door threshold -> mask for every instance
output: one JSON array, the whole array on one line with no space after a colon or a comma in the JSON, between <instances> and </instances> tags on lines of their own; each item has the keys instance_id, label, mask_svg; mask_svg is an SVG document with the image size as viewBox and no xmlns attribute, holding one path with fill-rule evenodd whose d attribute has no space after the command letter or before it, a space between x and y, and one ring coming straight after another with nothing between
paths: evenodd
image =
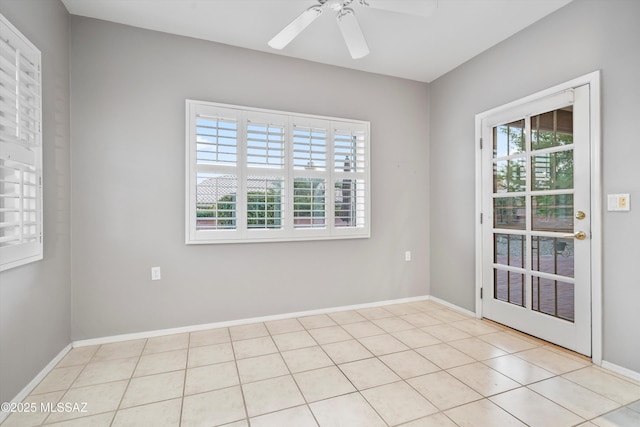
<instances>
[{"instance_id":1,"label":"door threshold","mask_svg":"<svg viewBox=\"0 0 640 427\"><path fill-rule=\"evenodd\" d=\"M558 345L526 333L515 329L487 318L483 318L480 320L488 323L497 328L519 335L525 339L542 344L550 350L563 355L576 358L582 361L587 361L593 364L592 358L568 349Z\"/></svg>"}]
</instances>

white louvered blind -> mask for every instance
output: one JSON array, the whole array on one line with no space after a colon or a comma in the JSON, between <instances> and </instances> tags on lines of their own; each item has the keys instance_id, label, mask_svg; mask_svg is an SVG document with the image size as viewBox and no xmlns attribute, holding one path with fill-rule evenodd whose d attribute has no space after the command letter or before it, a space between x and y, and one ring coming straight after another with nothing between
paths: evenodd
<instances>
[{"instance_id":1,"label":"white louvered blind","mask_svg":"<svg viewBox=\"0 0 640 427\"><path fill-rule=\"evenodd\" d=\"M261 167L276 168L280 169L284 167L285 139L285 132L284 125L274 124L266 122L262 123L255 121L249 121L247 127L247 165L250 167Z\"/></svg>"},{"instance_id":2,"label":"white louvered blind","mask_svg":"<svg viewBox=\"0 0 640 427\"><path fill-rule=\"evenodd\" d=\"M196 133L197 141L197 163L200 165L224 165L235 166L237 162L237 147L238 125L236 120L230 118L218 117L205 117L197 117Z\"/></svg>"},{"instance_id":3,"label":"white louvered blind","mask_svg":"<svg viewBox=\"0 0 640 427\"><path fill-rule=\"evenodd\" d=\"M368 166L369 124L365 122L314 116L246 107L187 100L187 204L186 243L212 243L303 240L370 237L369 173Z\"/></svg>"},{"instance_id":4,"label":"white louvered blind","mask_svg":"<svg viewBox=\"0 0 640 427\"><path fill-rule=\"evenodd\" d=\"M0 271L42 259L43 255L42 192L41 77L40 52L12 25L0 14Z\"/></svg>"},{"instance_id":5,"label":"white louvered blind","mask_svg":"<svg viewBox=\"0 0 640 427\"><path fill-rule=\"evenodd\" d=\"M294 125L293 136L293 165L294 169L303 170L325 170L327 161L327 129L309 127L305 126Z\"/></svg>"},{"instance_id":6,"label":"white louvered blind","mask_svg":"<svg viewBox=\"0 0 640 427\"><path fill-rule=\"evenodd\" d=\"M327 213L326 187L330 172L327 167L328 159L330 122L325 120L301 118L294 118L293 129L293 167L294 171L293 192L293 225L295 229L325 229L327 225Z\"/></svg>"},{"instance_id":7,"label":"white louvered blind","mask_svg":"<svg viewBox=\"0 0 640 427\"><path fill-rule=\"evenodd\" d=\"M284 181L283 177L273 176L249 176L246 181L247 183L247 227L250 229L281 229L283 226L284 200Z\"/></svg>"},{"instance_id":8,"label":"white louvered blind","mask_svg":"<svg viewBox=\"0 0 640 427\"><path fill-rule=\"evenodd\" d=\"M202 232L221 231L234 236L238 229L238 193L240 185L239 178L240 171L238 166L240 157L238 141L241 130L239 126L240 116L237 111L231 109L217 108L209 108L202 106L195 110L191 118L193 122L192 128L194 143L194 153L190 153L195 164L193 174L195 190L195 200L191 201L190 219L195 222L192 233Z\"/></svg>"},{"instance_id":9,"label":"white louvered blind","mask_svg":"<svg viewBox=\"0 0 640 427\"><path fill-rule=\"evenodd\" d=\"M366 129L356 125L350 127L334 129L333 159L334 175L334 205L335 211L334 222L335 228L363 228L366 224L367 196L367 178L365 173L366 167Z\"/></svg>"}]
</instances>

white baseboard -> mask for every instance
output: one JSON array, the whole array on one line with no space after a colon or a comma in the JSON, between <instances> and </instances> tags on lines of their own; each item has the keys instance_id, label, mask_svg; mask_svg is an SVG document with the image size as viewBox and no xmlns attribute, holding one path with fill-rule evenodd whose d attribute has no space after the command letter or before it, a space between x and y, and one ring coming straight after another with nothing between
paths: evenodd
<instances>
[{"instance_id":1,"label":"white baseboard","mask_svg":"<svg viewBox=\"0 0 640 427\"><path fill-rule=\"evenodd\" d=\"M37 386L49 373L67 354L72 348L72 344L69 344L59 352L36 376L32 381L28 384L12 399L11 403L18 403L23 401ZM10 412L0 411L0 424L10 415Z\"/></svg>"},{"instance_id":2,"label":"white baseboard","mask_svg":"<svg viewBox=\"0 0 640 427\"><path fill-rule=\"evenodd\" d=\"M252 323L264 322L329 313L340 311L360 309L427 300L431 298L428 296L420 296L391 300L380 301L369 303L335 307L282 314L226 321L175 328L165 329L102 337L98 338L74 341L71 346L76 347L105 344L129 340L150 338L168 335L193 332L216 328L237 326ZM436 301L448 306L455 307L448 303Z\"/></svg>"},{"instance_id":3,"label":"white baseboard","mask_svg":"<svg viewBox=\"0 0 640 427\"><path fill-rule=\"evenodd\" d=\"M459 312L473 317L476 317L476 313L472 311L463 308L446 301L436 297L430 296L426 297L428 299L435 302Z\"/></svg>"},{"instance_id":4,"label":"white baseboard","mask_svg":"<svg viewBox=\"0 0 640 427\"><path fill-rule=\"evenodd\" d=\"M640 382L640 373L620 366L607 361L603 360L601 366L601 367L625 376L633 380Z\"/></svg>"}]
</instances>

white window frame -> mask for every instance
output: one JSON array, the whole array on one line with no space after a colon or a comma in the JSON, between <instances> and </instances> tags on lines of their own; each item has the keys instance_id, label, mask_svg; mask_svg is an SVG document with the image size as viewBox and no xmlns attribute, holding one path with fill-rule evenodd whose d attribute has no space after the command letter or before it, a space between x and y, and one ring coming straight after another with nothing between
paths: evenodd
<instances>
[{"instance_id":1,"label":"white window frame","mask_svg":"<svg viewBox=\"0 0 640 427\"><path fill-rule=\"evenodd\" d=\"M0 272L5 270L43 259L42 146L42 115L41 52L4 17L0 14Z\"/></svg>"},{"instance_id":2,"label":"white window frame","mask_svg":"<svg viewBox=\"0 0 640 427\"><path fill-rule=\"evenodd\" d=\"M186 99L186 155L185 244L206 244L366 238L370 238L370 140L370 122L304 114L216 103ZM235 227L231 229L199 229L197 225L198 172L238 177L235 198ZM214 117L237 123L237 140L236 163L228 166L213 164L204 165L197 161L198 153L197 120ZM277 228L254 228L247 225L247 198L250 191L248 180L250 176L282 178L281 201L278 205L280 217ZM282 128L284 135L283 168L271 166L259 167L247 165L247 127L250 122L267 123L269 127ZM294 222L294 182L295 178L307 178L324 179L324 226L301 226L305 221ZM326 151L323 168L312 165L302 170L294 160L294 131L295 127L321 129L326 132ZM339 170L334 144L334 135L341 135L349 131L358 152L352 161L357 165L353 170ZM346 190L353 207L349 215L351 225L337 225L335 208L338 191L336 182L345 184L348 179L354 180L349 183ZM211 222L217 224L217 219Z\"/></svg>"}]
</instances>

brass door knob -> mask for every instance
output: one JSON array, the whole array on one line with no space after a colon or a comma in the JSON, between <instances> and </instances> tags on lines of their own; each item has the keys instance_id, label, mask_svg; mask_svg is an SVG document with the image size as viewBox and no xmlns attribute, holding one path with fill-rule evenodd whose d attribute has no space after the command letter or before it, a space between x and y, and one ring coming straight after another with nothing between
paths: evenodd
<instances>
[{"instance_id":1,"label":"brass door knob","mask_svg":"<svg viewBox=\"0 0 640 427\"><path fill-rule=\"evenodd\" d=\"M566 238L574 238L578 240L585 240L587 236L587 234L583 231L579 231L572 234L568 234L561 237Z\"/></svg>"},{"instance_id":2,"label":"brass door knob","mask_svg":"<svg viewBox=\"0 0 640 427\"><path fill-rule=\"evenodd\" d=\"M578 211L575 215L575 217L577 220L581 220L585 219L586 215L583 211Z\"/></svg>"}]
</instances>

